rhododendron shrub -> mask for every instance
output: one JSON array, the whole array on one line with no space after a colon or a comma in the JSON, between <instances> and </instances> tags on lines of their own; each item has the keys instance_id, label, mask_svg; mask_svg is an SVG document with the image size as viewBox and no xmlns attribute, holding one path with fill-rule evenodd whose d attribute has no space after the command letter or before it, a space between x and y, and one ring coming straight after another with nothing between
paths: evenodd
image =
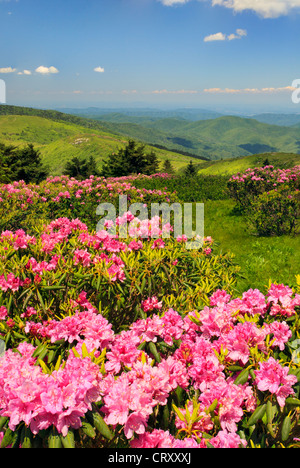
<instances>
[{"instance_id":1,"label":"rhododendron shrub","mask_svg":"<svg viewBox=\"0 0 300 468\"><path fill-rule=\"evenodd\" d=\"M251 205L251 204L257 197L263 193L278 189L284 187L291 192L293 192L300 189L300 166L296 166L291 169L276 169L271 165L269 166L252 168L248 168L244 173L237 173L231 177L228 183L228 189L232 198L234 198L240 208L244 209Z\"/></svg>"},{"instance_id":2,"label":"rhododendron shrub","mask_svg":"<svg viewBox=\"0 0 300 468\"><path fill-rule=\"evenodd\" d=\"M273 166L266 166L262 168L247 169L243 175L239 173L231 177L228 183L228 187L230 195L237 203L238 208L246 215L249 224L256 234L260 236L270 236L274 235L278 236L286 234L289 235L297 233L300 214L300 166L285 170L275 170Z\"/></svg>"},{"instance_id":3,"label":"rhododendron shrub","mask_svg":"<svg viewBox=\"0 0 300 468\"><path fill-rule=\"evenodd\" d=\"M287 286L271 284L266 295L257 290L246 291L240 298L234 298L224 290L217 290L211 295L208 306L182 314L151 296L142 303L145 318L139 318L117 334L111 324L86 298L86 294L81 292L73 303L74 310L67 317L32 323L32 316L23 318L25 340L15 348L7 350L0 360L0 420L2 447L68 447L187 448L291 447L299 446L299 426L300 404L299 396L300 364L299 353L294 354L295 345L299 347L299 322L300 296ZM7 324L6 310L1 309L2 324Z\"/></svg>"},{"instance_id":4,"label":"rhododendron shrub","mask_svg":"<svg viewBox=\"0 0 300 468\"><path fill-rule=\"evenodd\" d=\"M23 181L17 181L10 184L0 184L0 231L9 229L16 230L21 228L35 232L36 225L40 224L41 220L45 222L61 217L73 218L77 217L91 229L95 229L100 217L96 215L96 207L101 203L113 203L117 208L120 195L127 195L129 205L136 202L145 204L166 202L171 203L178 201L176 194L163 189L153 189L137 188L133 185L135 181L156 178L164 179L171 177L166 174L156 174L152 176L139 175L113 179L91 176L86 180L81 181L65 176L50 177L39 185L33 184L27 184Z\"/></svg>"},{"instance_id":5,"label":"rhododendron shrub","mask_svg":"<svg viewBox=\"0 0 300 468\"><path fill-rule=\"evenodd\" d=\"M252 202L247 214L248 222L258 235L263 236L277 235L278 236L286 234L291 235L298 233L298 229L300 214L300 191L291 191L284 188L279 188L279 189L266 192L258 196L256 200Z\"/></svg>"},{"instance_id":6,"label":"rhododendron shrub","mask_svg":"<svg viewBox=\"0 0 300 468\"><path fill-rule=\"evenodd\" d=\"M159 308L163 297L167 306L177 308L183 313L204 304L211 293L218 288L232 288L237 277L238 269L233 263L231 256L227 254L217 255L213 253L213 239L204 237L202 249L194 250L187 249L185 240L172 238L171 225L162 226L159 217L148 220L140 221L129 212L125 217L116 219L117 227L126 224L131 237L123 239L109 233L109 229L97 232L88 230L87 226L77 219L58 218L47 225L35 236L28 236L24 230L11 231L7 230L0 233L0 305L2 309L2 316L7 308L7 323L3 325L7 344L11 341L15 345L24 327L24 319L30 319L32 330L36 327L36 322L44 321L58 317L74 316L86 304L92 303L93 307L87 305L87 310L93 310L94 306L114 325L115 331L133 321L144 312ZM161 239L168 230L171 237ZM152 299L153 295L157 297L156 302ZM39 337L38 327L36 333Z\"/></svg>"}]
</instances>

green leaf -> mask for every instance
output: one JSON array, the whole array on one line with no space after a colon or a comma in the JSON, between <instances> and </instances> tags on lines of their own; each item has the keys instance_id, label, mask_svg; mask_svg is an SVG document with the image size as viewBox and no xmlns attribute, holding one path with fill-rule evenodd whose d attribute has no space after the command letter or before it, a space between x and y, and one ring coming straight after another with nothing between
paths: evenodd
<instances>
[{"instance_id":1,"label":"green leaf","mask_svg":"<svg viewBox=\"0 0 300 468\"><path fill-rule=\"evenodd\" d=\"M292 397L288 398L285 400L286 404L293 406L300 406L300 400L296 398L290 398Z\"/></svg>"},{"instance_id":2,"label":"green leaf","mask_svg":"<svg viewBox=\"0 0 300 468\"><path fill-rule=\"evenodd\" d=\"M95 411L88 413L88 417L93 425L96 429L102 435L109 440L113 439L113 435L109 428L103 419L97 411L96 409Z\"/></svg>"},{"instance_id":3,"label":"green leaf","mask_svg":"<svg viewBox=\"0 0 300 468\"><path fill-rule=\"evenodd\" d=\"M74 449L75 447L75 439L74 432L73 430L69 428L67 435L65 437L63 436L60 437L61 439L62 444L65 449Z\"/></svg>"},{"instance_id":4,"label":"green leaf","mask_svg":"<svg viewBox=\"0 0 300 468\"><path fill-rule=\"evenodd\" d=\"M252 426L253 425L263 417L266 411L266 404L263 405L260 406L259 405L249 419L247 423L248 426Z\"/></svg>"},{"instance_id":5,"label":"green leaf","mask_svg":"<svg viewBox=\"0 0 300 468\"><path fill-rule=\"evenodd\" d=\"M286 441L289 438L291 430L291 418L288 416L284 419L281 431L281 437L282 441Z\"/></svg>"},{"instance_id":6,"label":"green leaf","mask_svg":"<svg viewBox=\"0 0 300 468\"><path fill-rule=\"evenodd\" d=\"M86 421L84 419L82 422L82 429L84 433L85 434L92 439L96 437L96 432L92 425Z\"/></svg>"},{"instance_id":7,"label":"green leaf","mask_svg":"<svg viewBox=\"0 0 300 468\"><path fill-rule=\"evenodd\" d=\"M5 448L10 445L12 444L15 433L9 428L6 429L8 430L6 430L1 443L1 448Z\"/></svg>"},{"instance_id":8,"label":"green leaf","mask_svg":"<svg viewBox=\"0 0 300 468\"><path fill-rule=\"evenodd\" d=\"M157 362L159 363L161 362L161 358L157 350L156 345L152 342L150 342L149 345L149 349L152 354Z\"/></svg>"},{"instance_id":9,"label":"green leaf","mask_svg":"<svg viewBox=\"0 0 300 468\"><path fill-rule=\"evenodd\" d=\"M48 448L52 449L61 448L62 448L62 443L61 438L56 429L56 428L53 427L49 436L48 437Z\"/></svg>"},{"instance_id":10,"label":"green leaf","mask_svg":"<svg viewBox=\"0 0 300 468\"><path fill-rule=\"evenodd\" d=\"M235 380L234 383L236 385L241 385L245 384L248 380L249 376L249 371L248 369L244 369Z\"/></svg>"},{"instance_id":11,"label":"green leaf","mask_svg":"<svg viewBox=\"0 0 300 468\"><path fill-rule=\"evenodd\" d=\"M25 449L32 448L33 439L33 435L31 431L28 427L25 426L22 431L21 438L21 447Z\"/></svg>"}]
</instances>

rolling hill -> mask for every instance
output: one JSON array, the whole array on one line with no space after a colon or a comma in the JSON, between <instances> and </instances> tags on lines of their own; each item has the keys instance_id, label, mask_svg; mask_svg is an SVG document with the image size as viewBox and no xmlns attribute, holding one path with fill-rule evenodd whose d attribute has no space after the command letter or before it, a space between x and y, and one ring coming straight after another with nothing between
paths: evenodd
<instances>
[{"instance_id":1,"label":"rolling hill","mask_svg":"<svg viewBox=\"0 0 300 468\"><path fill-rule=\"evenodd\" d=\"M106 125L106 129L152 144L159 144L178 151L184 150L199 156L215 160L239 157L266 152L300 153L300 132L298 126L283 126L281 120L281 125L276 125L260 122L253 118L230 116L224 116L195 121L189 120L179 117L156 118L152 117L131 115L116 113L108 113L101 116L97 114L96 120ZM296 119L292 120L293 124Z\"/></svg>"},{"instance_id":2,"label":"rolling hill","mask_svg":"<svg viewBox=\"0 0 300 468\"><path fill-rule=\"evenodd\" d=\"M288 153L263 153L261 154L257 154L240 158L229 159L216 161L203 162L201 166L199 167L200 171L199 173L205 175L232 175L238 172L244 172L247 168L262 167L268 159L269 164L279 169L288 169L300 164L300 154Z\"/></svg>"},{"instance_id":3,"label":"rolling hill","mask_svg":"<svg viewBox=\"0 0 300 468\"><path fill-rule=\"evenodd\" d=\"M147 114L138 116L115 113L108 113L103 116L108 120L96 120L51 110L44 110L14 106L0 105L0 141L7 144L20 145L32 143L39 149L44 161L50 168L53 175L61 174L67 161L76 156L83 157L94 156L99 166L108 155L126 144L129 137L142 142L149 146L154 145L156 154L160 160L170 159L175 169L180 170L185 167L194 155L197 166L204 173L233 173L259 164L267 158L278 167L289 167L300 163L300 130L297 126L289 127L268 124L252 119L230 116L224 116L195 121L171 116L161 118Z\"/></svg>"},{"instance_id":4,"label":"rolling hill","mask_svg":"<svg viewBox=\"0 0 300 468\"><path fill-rule=\"evenodd\" d=\"M48 165L52 175L57 175L61 174L67 161L76 156L81 157L94 156L100 168L103 160L110 154L116 151L127 144L126 138L104 131L84 127L73 123L69 123L61 120L57 121L38 116L30 115L0 115L0 142L16 146L22 146L28 143L32 143L40 152L44 163ZM154 149L160 161L168 159L172 160L173 165L176 170L181 168L187 165L191 158L184 155L171 152L163 149L151 148Z\"/></svg>"}]
</instances>

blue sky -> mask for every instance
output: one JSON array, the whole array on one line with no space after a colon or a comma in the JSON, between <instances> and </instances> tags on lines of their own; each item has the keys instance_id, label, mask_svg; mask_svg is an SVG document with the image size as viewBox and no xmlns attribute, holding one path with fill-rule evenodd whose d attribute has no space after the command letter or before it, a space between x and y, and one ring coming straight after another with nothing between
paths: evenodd
<instances>
[{"instance_id":1,"label":"blue sky","mask_svg":"<svg viewBox=\"0 0 300 468\"><path fill-rule=\"evenodd\" d=\"M42 107L82 107L90 105L98 107L123 106L187 106L220 109L287 110L300 112L291 99L293 81L300 78L299 60L300 40L300 0L198 0L0 0L0 77L6 84L8 104Z\"/></svg>"}]
</instances>

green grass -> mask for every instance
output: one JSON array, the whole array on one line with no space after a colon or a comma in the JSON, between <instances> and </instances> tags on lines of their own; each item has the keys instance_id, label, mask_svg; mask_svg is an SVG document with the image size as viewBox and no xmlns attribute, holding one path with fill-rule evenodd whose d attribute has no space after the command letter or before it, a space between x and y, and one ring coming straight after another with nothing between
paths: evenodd
<instances>
[{"instance_id":1,"label":"green grass","mask_svg":"<svg viewBox=\"0 0 300 468\"><path fill-rule=\"evenodd\" d=\"M277 168L284 169L291 168L297 165L300 165L300 154L290 153L262 153L264 154L259 154L238 158L222 160L218 161L202 162L198 166L200 175L232 175L238 172L243 172L248 168L261 167L267 158L270 164Z\"/></svg>"},{"instance_id":2,"label":"green grass","mask_svg":"<svg viewBox=\"0 0 300 468\"><path fill-rule=\"evenodd\" d=\"M149 188L161 189L165 186L170 190L176 190L181 202L204 202L205 216L204 223L205 235L214 237L216 250L223 253L231 252L235 257L235 261L241 269L239 278L236 288L237 295L241 295L245 290L257 288L263 292L268 288L269 280L279 283L295 285L295 276L300 274L300 235L294 237L290 236L274 237L259 237L251 233L245 217L238 214L233 200L227 198L223 191L226 185L222 177L206 177L201 175L194 179L182 178L172 179L168 181L157 179L139 182Z\"/></svg>"},{"instance_id":3,"label":"green grass","mask_svg":"<svg viewBox=\"0 0 300 468\"><path fill-rule=\"evenodd\" d=\"M241 268L241 277L238 282L237 287L237 293L240 294L249 288L258 289L265 292L270 280L280 283L294 285L295 283L295 276L300 273L300 236L290 237L291 236L273 237L256 237L249 232L245 218L237 214L233 214L234 202L230 200L223 200L221 201L209 201L205 202L205 235L211 235L218 245L216 250L224 252L232 252L235 256L235 261Z\"/></svg>"}]
</instances>

